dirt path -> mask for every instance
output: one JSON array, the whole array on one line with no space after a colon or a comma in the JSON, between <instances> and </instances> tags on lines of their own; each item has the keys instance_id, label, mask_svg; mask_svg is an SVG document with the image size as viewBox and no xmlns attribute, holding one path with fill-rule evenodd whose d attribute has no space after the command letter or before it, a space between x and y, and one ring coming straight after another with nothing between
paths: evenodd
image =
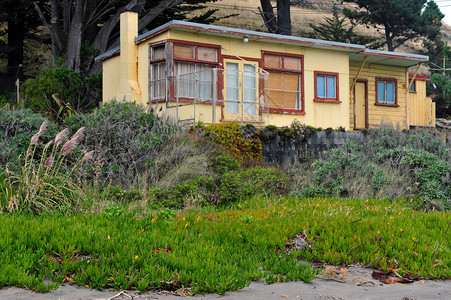
<instances>
[{"instance_id":1,"label":"dirt path","mask_svg":"<svg viewBox=\"0 0 451 300\"><path fill-rule=\"evenodd\" d=\"M247 287L235 292L230 292L222 296L210 294L187 297L174 296L166 293L158 293L154 292L142 294L135 292L126 292L118 295L119 291L97 291L86 288L68 285L62 286L57 290L49 293L40 294L17 288L5 288L0 290L0 300L29 300L61 300L96 299L129 300L134 299L141 300L160 299L164 300L175 299L244 299L304 299L327 300L350 299L384 299L408 300L413 299L417 300L434 299L451 299L451 281L420 281L409 284L384 284L372 278L371 274L373 270L359 267L349 267L349 269L327 272L321 278L317 278L311 283L291 282L267 285L261 280L252 283Z\"/></svg>"}]
</instances>

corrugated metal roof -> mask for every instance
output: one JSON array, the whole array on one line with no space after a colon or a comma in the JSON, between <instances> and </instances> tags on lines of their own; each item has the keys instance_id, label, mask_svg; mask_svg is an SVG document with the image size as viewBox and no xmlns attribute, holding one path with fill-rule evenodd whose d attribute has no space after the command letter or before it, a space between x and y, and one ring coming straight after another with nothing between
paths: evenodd
<instances>
[{"instance_id":1,"label":"corrugated metal roof","mask_svg":"<svg viewBox=\"0 0 451 300\"><path fill-rule=\"evenodd\" d=\"M409 67L417 64L421 62L426 62L429 60L429 56L414 54L386 51L367 49L359 53L350 53L350 61L363 61L364 57L367 56L367 63L387 65L405 67Z\"/></svg>"},{"instance_id":2,"label":"corrugated metal roof","mask_svg":"<svg viewBox=\"0 0 451 300\"><path fill-rule=\"evenodd\" d=\"M368 49L362 45L352 44L330 41L283 35L233 28L182 21L175 20L169 22L135 38L135 43L139 44L167 30L175 30L191 32L217 36L221 36L241 39L246 37L251 41L261 41L273 43L292 45L297 45L305 47L349 52L350 61L363 61L364 57L368 55L367 63L373 63L406 67L412 66L422 62L428 61L428 56L406 53L393 52ZM120 51L120 47L116 47L103 54L96 57L94 61L98 62L118 54Z\"/></svg>"},{"instance_id":3,"label":"corrugated metal roof","mask_svg":"<svg viewBox=\"0 0 451 300\"><path fill-rule=\"evenodd\" d=\"M211 25L201 24L190 22L174 20L144 34L137 37L134 41L138 44L154 36L159 33L170 29L175 30L193 32L198 32L204 34L210 35L240 38L247 37L250 41L255 40L263 40L266 42L274 42L282 44L301 45L304 47L320 48L325 49L331 49L340 51L353 52L365 50L365 46L361 45L314 39L269 33L261 32Z\"/></svg>"}]
</instances>

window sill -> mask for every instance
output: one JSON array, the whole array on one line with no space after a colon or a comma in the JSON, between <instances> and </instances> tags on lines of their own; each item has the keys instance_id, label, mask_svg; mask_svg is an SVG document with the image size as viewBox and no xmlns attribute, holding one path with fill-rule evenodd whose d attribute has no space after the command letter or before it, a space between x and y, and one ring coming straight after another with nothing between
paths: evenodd
<instances>
[{"instance_id":1,"label":"window sill","mask_svg":"<svg viewBox=\"0 0 451 300\"><path fill-rule=\"evenodd\" d=\"M392 107L399 107L399 106L398 104L394 104L382 103L377 102L373 105L377 106L381 106Z\"/></svg>"},{"instance_id":2,"label":"window sill","mask_svg":"<svg viewBox=\"0 0 451 300\"><path fill-rule=\"evenodd\" d=\"M300 115L305 115L305 113L303 110L297 109L292 109L274 108L269 108L269 113L285 114Z\"/></svg>"},{"instance_id":3,"label":"window sill","mask_svg":"<svg viewBox=\"0 0 451 300\"><path fill-rule=\"evenodd\" d=\"M316 98L315 97L314 102L332 103L336 103L338 104L343 102L335 99Z\"/></svg>"}]
</instances>

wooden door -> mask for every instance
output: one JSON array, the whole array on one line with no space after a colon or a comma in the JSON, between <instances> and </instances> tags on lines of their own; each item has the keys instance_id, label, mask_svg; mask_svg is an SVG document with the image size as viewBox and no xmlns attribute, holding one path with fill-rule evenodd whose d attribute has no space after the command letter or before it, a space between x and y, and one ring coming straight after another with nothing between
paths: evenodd
<instances>
[{"instance_id":1,"label":"wooden door","mask_svg":"<svg viewBox=\"0 0 451 300\"><path fill-rule=\"evenodd\" d=\"M358 81L354 87L354 105L355 129L361 129L368 128L368 109L367 104L368 106L367 91L367 83L364 81Z\"/></svg>"}]
</instances>

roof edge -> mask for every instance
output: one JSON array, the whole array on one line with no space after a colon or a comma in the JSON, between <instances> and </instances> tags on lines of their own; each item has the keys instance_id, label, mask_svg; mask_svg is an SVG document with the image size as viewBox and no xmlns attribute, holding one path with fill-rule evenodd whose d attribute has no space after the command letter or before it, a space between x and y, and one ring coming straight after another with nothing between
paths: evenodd
<instances>
[{"instance_id":1,"label":"roof edge","mask_svg":"<svg viewBox=\"0 0 451 300\"><path fill-rule=\"evenodd\" d=\"M412 60L420 61L424 62L429 61L429 56L416 54L404 53L400 52L386 51L370 49L364 49L366 50L360 53L361 54L366 55L383 56L387 57L400 58Z\"/></svg>"},{"instance_id":2,"label":"roof edge","mask_svg":"<svg viewBox=\"0 0 451 300\"><path fill-rule=\"evenodd\" d=\"M94 59L96 63L104 60L111 57L116 55L120 53L120 46L118 46L98 56Z\"/></svg>"}]
</instances>

